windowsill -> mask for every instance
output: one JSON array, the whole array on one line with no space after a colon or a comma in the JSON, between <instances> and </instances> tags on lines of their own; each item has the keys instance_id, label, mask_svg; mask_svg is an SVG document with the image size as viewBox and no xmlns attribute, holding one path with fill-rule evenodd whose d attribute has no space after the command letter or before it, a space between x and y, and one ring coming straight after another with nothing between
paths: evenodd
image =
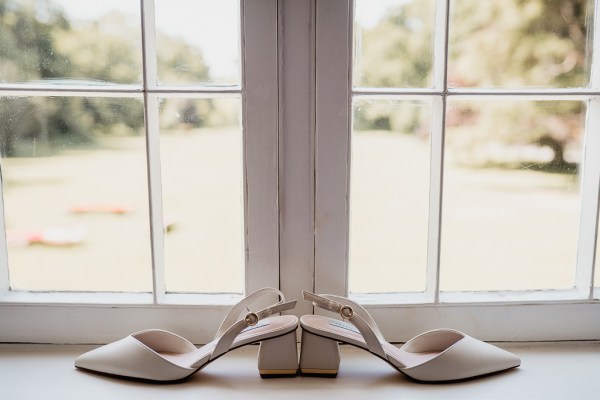
<instances>
[{"instance_id":1,"label":"windowsill","mask_svg":"<svg viewBox=\"0 0 600 400\"><path fill-rule=\"evenodd\" d=\"M539 399L594 398L600 391L600 382L597 378L597 367L600 363L600 342L562 342L558 343L504 343L499 345L522 357L522 366L514 370L484 378L457 383L432 385L415 383L397 372L380 360L359 349L343 346L341 367L337 379L302 377L274 379L260 379L256 367L257 346L247 346L231 353L181 383L160 385L117 379L78 371L73 366L73 358L93 346L13 344L0 344L0 397L13 400L38 398L83 399L89 400L115 398L176 399L193 398L225 399L238 398L251 399L340 398L415 399L432 399L441 396L446 400L475 398L480 399Z\"/></svg>"}]
</instances>

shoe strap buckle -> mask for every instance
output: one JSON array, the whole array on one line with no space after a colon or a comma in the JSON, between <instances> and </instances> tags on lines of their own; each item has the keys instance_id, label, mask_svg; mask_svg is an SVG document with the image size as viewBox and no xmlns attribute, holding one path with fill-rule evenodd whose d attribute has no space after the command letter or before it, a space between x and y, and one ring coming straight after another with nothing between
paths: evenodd
<instances>
[{"instance_id":1,"label":"shoe strap buckle","mask_svg":"<svg viewBox=\"0 0 600 400\"><path fill-rule=\"evenodd\" d=\"M244 319L244 320L248 326L254 326L258 323L259 319L258 315L256 313L252 312L248 313L247 313Z\"/></svg>"},{"instance_id":2,"label":"shoe strap buckle","mask_svg":"<svg viewBox=\"0 0 600 400\"><path fill-rule=\"evenodd\" d=\"M354 313L352 307L351 307L347 305L343 305L339 310L339 313L343 319L351 319Z\"/></svg>"}]
</instances>

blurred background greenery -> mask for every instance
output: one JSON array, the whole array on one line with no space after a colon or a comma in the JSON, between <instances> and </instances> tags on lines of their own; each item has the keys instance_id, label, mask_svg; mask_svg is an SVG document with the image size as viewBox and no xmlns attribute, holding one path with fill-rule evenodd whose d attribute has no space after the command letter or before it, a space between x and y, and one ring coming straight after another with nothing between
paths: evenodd
<instances>
[{"instance_id":1,"label":"blurred background greenery","mask_svg":"<svg viewBox=\"0 0 600 400\"><path fill-rule=\"evenodd\" d=\"M578 182L586 101L499 96L471 98L450 96L447 103L444 169L444 213L441 264L444 290L570 288L576 248L579 199ZM115 260L81 269L75 257L67 266L74 283L32 283L31 278L39 275L36 262L25 258L43 254L45 260L52 249L11 249L11 281L21 272L21 287L38 289L147 290L149 279L140 287L115 287L119 264L135 264L148 279L147 244L130 243L125 239L147 237L144 120L142 98L43 96L0 96L0 153L6 178L7 227L55 226L54 211L75 200L134 203L135 227L123 231L122 250L115 252ZM424 290L427 238L433 97L354 96L353 105L350 266L352 292ZM166 241L168 290L234 292L243 286L243 254L242 149L239 94L228 98L160 98L161 162L165 210L179 213L165 218L178 222ZM499 90L583 88L589 87L594 0L450 0L448 87ZM0 83L67 84L142 87L142 43L139 1L79 2L75 0L0 0ZM434 86L434 45L436 26L436 0L355 0L354 87L441 89ZM156 0L157 85L208 86L239 84L239 12L236 1L225 2ZM98 218L89 233L104 232L104 241L92 238L80 249L84 258L114 247L113 226ZM195 38L219 39L217 45L230 53L215 63L208 48ZM204 266L200 274L219 284L199 287L196 264ZM84 18L72 11L99 6L104 11L90 10ZM86 270L95 270L100 278L89 280ZM63 253L56 252L56 266L64 263ZM536 236L535 248L521 248ZM207 12L189 13L193 4ZM107 264L116 266L113 275L105 272ZM102 178L106 186L91 185ZM221 274L223 264L232 270ZM45 198L44 208L35 202ZM492 253L495 265L487 264ZM120 155L128 161L115 162Z\"/></svg>"},{"instance_id":2,"label":"blurred background greenery","mask_svg":"<svg viewBox=\"0 0 600 400\"><path fill-rule=\"evenodd\" d=\"M510 89L560 88L583 88L589 85L593 2L589 0L505 0L501 1L453 0L451 6L448 71L448 86L452 88ZM471 102L453 103L447 113L447 129L457 132L447 136L446 145L464 152L476 152L491 141L506 147L525 146L546 147L553 154L538 166L542 169L571 172L579 159L571 149L579 147L585 107L584 102L522 102L517 108L510 102ZM361 87L433 88L433 42L435 26L435 1L431 0L396 1L376 24L363 24L358 17L355 27L355 59L354 86ZM429 121L423 120L418 109L399 110L390 106L393 102L362 100L355 102L354 125L356 130L380 130L419 135L429 131ZM497 165L497 159L480 156L462 159L462 164ZM357 7L369 7L369 2L359 1Z\"/></svg>"},{"instance_id":3,"label":"blurred background greenery","mask_svg":"<svg viewBox=\"0 0 600 400\"><path fill-rule=\"evenodd\" d=\"M585 87L589 84L591 34L593 0L504 0L500 2L469 0L452 0L451 5L448 82L450 87L505 88L562 88ZM0 0L0 82L36 82L111 84L142 84L142 61L139 17L133 18L113 10L92 21L71 21L59 2L48 0ZM372 87L432 87L435 0L407 0L390 7L375 25L355 25L355 86ZM473 151L489 138L483 132L494 131L495 140L508 145L533 145L551 148L554 155L548 162L552 169L571 169L576 160L566 160L567 147L577 146L584 104L580 102L564 102L538 107L535 102L516 109L500 102L482 105L477 102L465 102L449 108L447 118L448 128L460 127L462 135L452 135L446 144ZM36 140L39 155L65 140L84 143L94 136L88 132L100 129L105 134L117 132L124 126L140 134L143 121L141 104L137 102L104 101L98 102L82 98L64 98L52 109L38 108L35 120L24 120L14 108L25 110L36 107L34 98L9 99L0 97L0 149L2 156L31 156L29 143ZM206 81L211 74L200 49L186 42L184 38L157 31L158 50L157 61L162 81L191 84ZM367 107L355 104L355 129L360 130L383 130L421 135L430 128L416 109L397 110L393 114L385 102L369 103ZM207 111L193 109L194 102L180 101L177 105L184 121L172 121L198 127L207 121L193 117ZM213 122L235 123L237 116L229 110L219 110L209 101L201 103L217 113ZM547 123L528 128L542 117ZM479 158L479 162L491 163L495 161Z\"/></svg>"},{"instance_id":4,"label":"blurred background greenery","mask_svg":"<svg viewBox=\"0 0 600 400\"><path fill-rule=\"evenodd\" d=\"M139 15L130 15L113 9L93 20L70 19L62 3L50 0L0 0L0 83L37 83L103 85L119 84L142 85L142 53ZM138 101L123 101L117 98L96 99L80 97L61 97L49 102L33 97L5 97L0 97L0 151L2 157L49 155L59 150L64 143L86 145L91 143L98 134L109 135L132 134L140 136L143 132L143 104ZM157 65L162 81L193 84L207 80L210 74L209 68L204 61L201 49L188 43L184 38L157 31L158 54ZM182 100L169 102L178 117L163 127L174 128L180 124L186 127L200 128L210 122L214 127L237 124L237 110L229 108L221 109L208 99L200 102Z\"/></svg>"},{"instance_id":5,"label":"blurred background greenery","mask_svg":"<svg viewBox=\"0 0 600 400\"><path fill-rule=\"evenodd\" d=\"M87 93L49 96L42 91L37 95L0 95L0 152L11 289L33 290L118 291L148 292L152 290L146 141L144 135L144 105L141 93L95 95ZM161 189L165 230L166 287L168 291L241 293L243 288L244 254L243 240L242 147L239 94L226 95L158 96L159 110ZM141 90L143 79L142 38L139 0L104 0L100 2L73 0L0 0L0 83L41 85L49 90L69 84L85 87ZM209 0L180 1L156 1L156 32L157 68L156 84L161 87L239 85L239 14L236 0L213 2ZM72 232L82 232L76 241L38 241L47 232L58 232L66 238ZM216 46L206 44L216 36L224 38Z\"/></svg>"},{"instance_id":6,"label":"blurred background greenery","mask_svg":"<svg viewBox=\"0 0 600 400\"><path fill-rule=\"evenodd\" d=\"M577 247L579 212L579 169L582 157L586 101L561 97L495 96L448 96L446 104L443 168L443 187L440 256L440 286L443 291L559 289L573 288ZM349 291L357 293L388 292L420 292L426 289L430 190L431 140L434 96L368 95L354 94L350 196ZM478 90L487 92L582 88L589 87L594 2L589 0L450 0L447 85L451 89ZM434 57L436 30L436 0L355 0L353 86L357 88L442 89L432 76L445 60Z\"/></svg>"}]
</instances>

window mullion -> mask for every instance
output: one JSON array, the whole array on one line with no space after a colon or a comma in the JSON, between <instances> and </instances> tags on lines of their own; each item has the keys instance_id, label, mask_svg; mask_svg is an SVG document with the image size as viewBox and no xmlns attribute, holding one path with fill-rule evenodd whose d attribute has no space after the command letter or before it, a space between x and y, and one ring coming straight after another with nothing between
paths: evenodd
<instances>
[{"instance_id":1,"label":"window mullion","mask_svg":"<svg viewBox=\"0 0 600 400\"><path fill-rule=\"evenodd\" d=\"M597 91L600 90L600 28L599 24L600 18L600 0L595 0L593 21L592 25L593 27L592 48L591 67L590 86L592 89Z\"/></svg>"},{"instance_id":2,"label":"window mullion","mask_svg":"<svg viewBox=\"0 0 600 400\"><path fill-rule=\"evenodd\" d=\"M446 91L447 87L448 43L450 0L437 0L436 8L434 46L433 57L433 79L434 89Z\"/></svg>"},{"instance_id":3,"label":"window mullion","mask_svg":"<svg viewBox=\"0 0 600 400\"><path fill-rule=\"evenodd\" d=\"M583 161L579 164L583 170L580 182L581 186L581 209L575 283L575 287L584 298L594 298L594 281L596 250L596 241L598 230L598 218L600 194L600 157L600 136L598 132L600 128L600 98L594 96L587 102ZM592 48L590 86L591 90L597 92L600 88L600 27L598 23L600 16L600 1L595 0L593 22Z\"/></svg>"},{"instance_id":4,"label":"window mullion","mask_svg":"<svg viewBox=\"0 0 600 400\"><path fill-rule=\"evenodd\" d=\"M426 290L428 297L433 299L434 304L439 302L440 271L440 257L442 198L444 154L445 121L447 97L448 45L450 0L438 0L436 6L436 25L434 43L434 88L442 91L442 96L433 97L432 109L433 113L430 144L431 148L430 167L429 205L427 258L426 275Z\"/></svg>"},{"instance_id":5,"label":"window mullion","mask_svg":"<svg viewBox=\"0 0 600 400\"><path fill-rule=\"evenodd\" d=\"M142 30L143 62L143 82L145 91L152 90L157 88L157 60L155 26L155 7L154 0L141 0Z\"/></svg>"},{"instance_id":6,"label":"window mullion","mask_svg":"<svg viewBox=\"0 0 600 400\"><path fill-rule=\"evenodd\" d=\"M295 297L304 289L314 290L314 127L315 120L314 83L315 76L314 69L315 0L304 0L292 2L278 2L279 12L278 48L279 54L279 154L280 253L281 290ZM312 303L300 302L294 312L298 314L312 313Z\"/></svg>"},{"instance_id":7,"label":"window mullion","mask_svg":"<svg viewBox=\"0 0 600 400\"><path fill-rule=\"evenodd\" d=\"M316 1L316 113L315 168L317 172L315 182L315 291L321 293L346 294L348 289L348 200L349 194L351 109L352 95L351 91L352 23L352 0L347 0Z\"/></svg>"},{"instance_id":8,"label":"window mullion","mask_svg":"<svg viewBox=\"0 0 600 400\"><path fill-rule=\"evenodd\" d=\"M10 291L8 263L8 255L6 233L6 229L4 207L4 184L2 171L0 166L0 238L0 299Z\"/></svg>"},{"instance_id":9,"label":"window mullion","mask_svg":"<svg viewBox=\"0 0 600 400\"><path fill-rule=\"evenodd\" d=\"M445 95L444 96L434 97L432 107L432 123L430 145L431 146L430 167L429 206L427 255L426 278L426 291L428 295L435 303L439 303L440 259L441 223L442 201L443 165L444 153L444 144L446 99Z\"/></svg>"},{"instance_id":10,"label":"window mullion","mask_svg":"<svg viewBox=\"0 0 600 400\"><path fill-rule=\"evenodd\" d=\"M148 190L150 209L150 219L152 250L153 291L155 303L162 303L166 292L165 277L164 231L163 210L162 204L160 152L159 123L159 100L157 96L145 93L144 100L145 125L147 160Z\"/></svg>"},{"instance_id":11,"label":"window mullion","mask_svg":"<svg viewBox=\"0 0 600 400\"><path fill-rule=\"evenodd\" d=\"M159 110L158 97L148 94L149 89L156 87L157 72L156 67L156 57L154 0L141 0L142 28L143 65L144 108L146 144L148 184L152 254L153 294L154 303L164 302L166 289L165 280L164 232L161 185L160 151L159 132Z\"/></svg>"},{"instance_id":12,"label":"window mullion","mask_svg":"<svg viewBox=\"0 0 600 400\"><path fill-rule=\"evenodd\" d=\"M596 98L588 101L585 142L583 162L583 172L581 180L581 209L575 286L582 296L593 298L593 282L598 216L598 203L600 192L600 157L600 136L598 132L600 128L600 99Z\"/></svg>"},{"instance_id":13,"label":"window mullion","mask_svg":"<svg viewBox=\"0 0 600 400\"><path fill-rule=\"evenodd\" d=\"M278 194L278 98L277 78L278 74L277 53L277 0L266 0L254 1L240 0L242 40L241 48L242 70L242 110L244 165L245 253L245 288L248 293L265 286L279 287L279 217Z\"/></svg>"}]
</instances>

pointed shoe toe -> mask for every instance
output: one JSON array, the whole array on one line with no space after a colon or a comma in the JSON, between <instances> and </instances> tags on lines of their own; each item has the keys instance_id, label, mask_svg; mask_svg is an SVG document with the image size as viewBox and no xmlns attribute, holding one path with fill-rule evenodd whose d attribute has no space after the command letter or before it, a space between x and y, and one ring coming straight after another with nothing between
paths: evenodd
<instances>
[{"instance_id":1,"label":"pointed shoe toe","mask_svg":"<svg viewBox=\"0 0 600 400\"><path fill-rule=\"evenodd\" d=\"M451 381L467 379L490 374L517 367L521 364L520 358L509 352L493 345L479 340L457 331L447 331L430 332L431 336L445 336L447 341L450 335L449 344L444 350L437 348L435 337L430 345L434 348L423 347L424 343L414 345L409 342L402 348L409 352L421 352L425 351L442 350L437 356L421 364L401 370L412 378L422 381Z\"/></svg>"},{"instance_id":2,"label":"pointed shoe toe","mask_svg":"<svg viewBox=\"0 0 600 400\"><path fill-rule=\"evenodd\" d=\"M187 378L231 350L254 343L260 343L258 361L259 372L261 376L295 376L298 369L296 330L298 326L298 318L293 315L277 315L282 312L293 309L296 305L296 300L286 301L283 292L273 288L262 288L248 295L233 306L229 311L218 329L214 339L197 349L191 342L174 333L158 329L150 329L138 332L112 343L94 349L76 358L75 367L99 373L154 382L176 382ZM263 306L265 297L278 297L278 302L252 312L250 307L256 308L255 303L260 299Z\"/></svg>"},{"instance_id":3,"label":"pointed shoe toe","mask_svg":"<svg viewBox=\"0 0 600 400\"><path fill-rule=\"evenodd\" d=\"M399 348L386 342L376 323L363 306L349 299L339 296L326 294L320 295L305 291L302 296L318 307L338 314L344 321L317 315L308 315L301 318L302 336L302 350L300 358L300 370L302 374L336 376L340 362L339 343L347 343L366 350L384 360L400 371L415 380L425 382L444 382L461 380L489 374L520 366L520 359L511 353L452 329L436 329L418 335Z\"/></svg>"},{"instance_id":4,"label":"pointed shoe toe","mask_svg":"<svg viewBox=\"0 0 600 400\"><path fill-rule=\"evenodd\" d=\"M141 342L132 335L123 339L100 347L83 354L76 359L74 364L77 368L124 377L158 381L171 381L183 379L193 373L195 369L182 367L172 363L162 357L153 350Z\"/></svg>"}]
</instances>

